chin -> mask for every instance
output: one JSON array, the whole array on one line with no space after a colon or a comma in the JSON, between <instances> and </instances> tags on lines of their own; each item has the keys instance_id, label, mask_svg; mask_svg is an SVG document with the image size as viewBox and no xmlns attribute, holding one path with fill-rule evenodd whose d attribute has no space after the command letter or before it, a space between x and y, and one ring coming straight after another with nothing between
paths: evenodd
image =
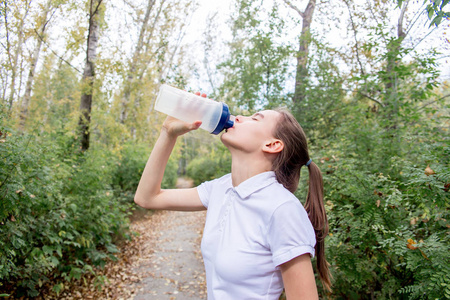
<instances>
[{"instance_id":1,"label":"chin","mask_svg":"<svg viewBox=\"0 0 450 300\"><path fill-rule=\"evenodd\" d=\"M232 140L230 138L229 133L228 135L225 131L220 137L221 142L230 150L230 148L234 148Z\"/></svg>"},{"instance_id":2,"label":"chin","mask_svg":"<svg viewBox=\"0 0 450 300\"><path fill-rule=\"evenodd\" d=\"M226 132L224 132L220 135L220 139L223 144L228 147L227 144Z\"/></svg>"}]
</instances>

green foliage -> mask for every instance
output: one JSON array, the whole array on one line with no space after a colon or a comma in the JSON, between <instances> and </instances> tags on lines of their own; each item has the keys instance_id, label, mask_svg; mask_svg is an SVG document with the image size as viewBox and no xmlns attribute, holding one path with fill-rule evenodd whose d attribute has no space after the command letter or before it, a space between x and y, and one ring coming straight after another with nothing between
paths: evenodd
<instances>
[{"instance_id":1,"label":"green foliage","mask_svg":"<svg viewBox=\"0 0 450 300\"><path fill-rule=\"evenodd\" d=\"M441 23L443 19L447 19L447 21L450 17L450 13L449 11L445 11L443 10L444 6L448 4L450 2L447 0L442 0L438 1L433 1L429 4L428 4L426 9L428 14L428 18L431 20L430 27L434 25L437 26Z\"/></svg>"},{"instance_id":2,"label":"green foliage","mask_svg":"<svg viewBox=\"0 0 450 300\"><path fill-rule=\"evenodd\" d=\"M449 19L450 17L450 12L446 11L444 11L444 7L450 2L447 0L436 0L430 1L424 0L423 3L428 5L426 7L427 16L428 14L428 19L431 20L430 27L434 25L437 26L441 23L443 19ZM403 0L397 0L398 7L402 7Z\"/></svg>"},{"instance_id":3,"label":"green foliage","mask_svg":"<svg viewBox=\"0 0 450 300\"><path fill-rule=\"evenodd\" d=\"M244 0L236 2L241 14L236 16L233 22L233 32L234 38L230 46L232 52L229 59L218 67L225 74L226 79L220 88L219 97L226 97L227 102L235 101L241 108L251 110L262 106L271 107L276 107L287 101L287 96L283 93L285 81L288 77L289 58L292 53L290 46L281 37L284 29L284 21L279 15L278 7L274 5L268 13L271 17L264 23L256 13L262 10L255 2ZM263 11L264 15L268 12Z\"/></svg>"},{"instance_id":4,"label":"green foliage","mask_svg":"<svg viewBox=\"0 0 450 300\"><path fill-rule=\"evenodd\" d=\"M314 152L319 155L325 183L325 197L330 224L330 236L327 240L328 259L331 263L334 277L333 295L342 295L354 299L369 298L386 299L390 298L427 299L445 298L449 291L448 286L450 265L448 228L449 211L450 155L449 140L445 133L448 128L441 129L442 118L434 119L425 116L433 116L435 111L431 110L426 115L412 103L411 114L398 116L402 126L394 129L387 127L382 113L364 110L362 105L346 108L342 123L335 133L338 138L327 142Z\"/></svg>"},{"instance_id":5,"label":"green foliage","mask_svg":"<svg viewBox=\"0 0 450 300\"><path fill-rule=\"evenodd\" d=\"M444 294L449 292L447 285L450 267L448 263L450 256L448 251L449 241L447 230L449 214L448 190L445 186L450 180L450 170L448 166L448 158L439 155L450 151L448 147L442 151L435 151L444 148L442 143L436 143L422 155L433 162L432 167L436 174L428 176L424 174L425 162L418 166L413 162L395 157L388 161L393 166L384 169L392 175L382 173L374 174L367 170L357 159L346 156L324 163L326 172L325 177L327 194L326 200L329 211L331 233L328 242L328 253L334 272L334 294L382 298L400 297L399 293L408 294L410 298L421 298L424 294L433 299L440 297L445 298ZM437 288L437 278L443 279L442 289Z\"/></svg>"},{"instance_id":6,"label":"green foliage","mask_svg":"<svg viewBox=\"0 0 450 300\"><path fill-rule=\"evenodd\" d=\"M352 70L349 75L342 72L335 57L348 55L339 52L320 41L320 36L313 36L308 66L309 80L304 82L305 98L301 103L290 103L285 89L276 90L280 94L276 101L260 92L265 88L264 74L258 69L261 58L272 51L278 53L270 57L283 57L286 53L277 48L277 28L284 28L275 13L266 24L273 24L272 30L267 31L257 14L262 8L250 1L238 1L237 14L233 20L235 38L229 60L221 66L225 76L222 93L235 100L239 108L250 110L282 104L291 108L308 136L313 159L318 162L324 175L326 206L330 223L330 236L327 240L327 253L334 279L332 294L321 289L321 295L333 299L439 299L450 298L449 282L450 264L448 229L449 225L450 152L448 134L449 103L444 101L449 95L439 96L440 82L435 50L420 55L412 48L403 47L404 36L394 36L387 19L368 29L367 38L357 46L359 53L347 60ZM214 176L219 159L215 154L196 159L190 166L190 173L198 183L221 175ZM297 195L305 200L308 175L305 169ZM278 72L282 64L275 64L273 76L285 79ZM268 43L259 32L272 32ZM448 1L433 1L430 5L440 3L445 5ZM259 50L260 57L253 55ZM258 49L264 44L264 51ZM281 63L282 59L273 61Z\"/></svg>"},{"instance_id":7,"label":"green foliage","mask_svg":"<svg viewBox=\"0 0 450 300\"><path fill-rule=\"evenodd\" d=\"M338 68L333 61L333 54L336 52L325 43L313 38L311 42L316 48L315 55L309 59L310 71L310 76L317 84L305 83L305 97L303 101L291 105L291 110L297 118L305 131L311 143L315 143L315 141L329 138L334 133L334 129L341 123L340 116L342 108L342 101L345 96L345 92L342 87L343 83L342 76Z\"/></svg>"},{"instance_id":8,"label":"green foliage","mask_svg":"<svg viewBox=\"0 0 450 300\"><path fill-rule=\"evenodd\" d=\"M127 227L126 206L120 205L114 197L111 185L113 171L115 167L112 153L101 147L82 154L73 151L74 140L60 132L50 135L21 135L1 124L2 140L0 147L0 195L1 199L0 220L0 278L3 283L15 282L18 288L17 297L25 293L29 296L37 296L39 287L52 278L55 282L80 279L81 275L88 272L94 272L93 266L103 266L108 259L113 259L117 249L113 241L114 237L125 237Z\"/></svg>"},{"instance_id":9,"label":"green foliage","mask_svg":"<svg viewBox=\"0 0 450 300\"><path fill-rule=\"evenodd\" d=\"M214 179L224 175L231 171L231 157L228 151L224 145L217 143L214 148L204 152L199 155L190 162L187 167L187 175L194 180L194 185L199 185L200 183Z\"/></svg>"},{"instance_id":10,"label":"green foliage","mask_svg":"<svg viewBox=\"0 0 450 300\"><path fill-rule=\"evenodd\" d=\"M39 127L46 131L64 128L70 128L78 122L78 114L76 113L79 106L79 100L80 96L79 89L79 81L77 72L72 68L66 64L57 64L56 60L54 56L48 56L43 59L43 70L36 75L34 81L35 82L30 104L28 116L26 123L26 128L34 128Z\"/></svg>"},{"instance_id":11,"label":"green foliage","mask_svg":"<svg viewBox=\"0 0 450 300\"><path fill-rule=\"evenodd\" d=\"M377 1L367 9L376 21L375 27L362 10L355 11L352 23L355 43L349 53L331 48L321 40L320 33L312 27L307 79L301 82L304 100L294 105L291 101L289 82L293 77L295 59L292 46L299 47L286 31L299 30L288 26L289 16L282 15L281 4L240 0L236 4L237 14L232 17L233 40L230 44L230 56L218 66L224 81L216 96L230 104L233 112L285 106L290 107L304 128L310 142L311 154L324 173L326 206L330 222L330 236L327 240L327 254L334 277L333 293L327 296L334 299L450 299L449 214L450 165L448 91L441 88L435 50L419 56L413 48L402 47L406 39L399 33L394 37L386 3ZM91 128L91 150L80 154L74 131L79 120L78 109L81 92L80 73L69 65L84 47L87 24L83 24L81 11L74 1L69 7L54 12L63 15L72 14L77 21L67 30L66 49L54 48L64 61L50 54L39 60L25 129L29 134L19 135L14 126L29 65L31 51L20 50L18 34L24 34L25 45L32 44L28 19L23 30L18 27L23 11L14 12L14 6L2 7L8 15L5 34L11 42L2 62L3 102L13 106L9 120L0 109L0 281L5 286L19 285L19 291L14 296L36 296L41 285L51 280L57 293L64 289L65 281L79 280L84 273L95 273L95 268L114 258L116 238L127 237L127 214L151 148L146 145L158 134L163 115L151 113L158 79L187 87L193 69L185 64L189 52L177 36L189 18L181 22L177 15L187 16L192 3L172 3L154 10L147 25L144 46L132 55L120 47L133 49L133 45L112 46L110 51L101 51L97 60ZM173 187L178 173L192 177L196 184L219 177L230 171L230 157L226 147L197 132L180 138L166 169L163 188ZM448 18L447 0L425 1L431 25L438 25ZM308 175L305 169L297 196L305 200ZM138 4L135 11L126 11L136 20L146 10ZM344 60L350 71L346 73L338 57ZM100 286L107 278L99 276L97 281ZM125 108L128 118L120 120ZM404 27L406 36L414 31Z\"/></svg>"},{"instance_id":12,"label":"green foliage","mask_svg":"<svg viewBox=\"0 0 450 300\"><path fill-rule=\"evenodd\" d=\"M122 150L120 152L120 157L116 163L116 167L112 175L112 183L117 197L128 202L133 201L134 195L140 180L143 171L151 151L149 146L142 144L129 143L124 145ZM176 183L177 175L177 166L174 155L169 160L164 175L162 184L162 188L174 188Z\"/></svg>"}]
</instances>

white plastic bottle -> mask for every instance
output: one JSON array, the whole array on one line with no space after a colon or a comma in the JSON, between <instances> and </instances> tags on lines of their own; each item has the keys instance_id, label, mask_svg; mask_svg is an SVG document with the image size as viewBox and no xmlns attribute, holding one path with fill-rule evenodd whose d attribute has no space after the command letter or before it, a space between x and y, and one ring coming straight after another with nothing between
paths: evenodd
<instances>
[{"instance_id":1,"label":"white plastic bottle","mask_svg":"<svg viewBox=\"0 0 450 300\"><path fill-rule=\"evenodd\" d=\"M224 103L211 100L173 87L165 84L163 84L160 88L155 105L156 110L183 121L191 123L198 120L202 120L201 128L213 134L218 134L223 130L232 127L234 124L234 117L230 114L228 106Z\"/></svg>"}]
</instances>

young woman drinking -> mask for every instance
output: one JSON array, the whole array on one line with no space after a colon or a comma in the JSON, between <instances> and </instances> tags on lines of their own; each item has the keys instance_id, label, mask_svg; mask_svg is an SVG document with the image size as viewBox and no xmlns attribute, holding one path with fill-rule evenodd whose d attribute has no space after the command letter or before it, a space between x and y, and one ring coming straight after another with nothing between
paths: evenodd
<instances>
[{"instance_id":1,"label":"young woman drinking","mask_svg":"<svg viewBox=\"0 0 450 300\"><path fill-rule=\"evenodd\" d=\"M170 117L165 120L161 132L143 172L135 197L135 202L143 208L189 211L208 210L201 246L206 272L208 299L278 299L285 287L287 299L317 299L318 297L311 257L316 256L318 273L325 287L330 289L330 275L324 253L324 239L328 233L328 224L323 202L323 184L320 170L309 157L306 138L302 128L291 114L284 110L265 110L250 116L237 116L234 125L221 135L221 140L231 153L232 161L231 173L222 177L189 189L160 189L165 168L178 136L199 128L201 121L189 124ZM293 194L299 184L300 170L305 165L309 171L309 188L305 208Z\"/></svg>"}]
</instances>

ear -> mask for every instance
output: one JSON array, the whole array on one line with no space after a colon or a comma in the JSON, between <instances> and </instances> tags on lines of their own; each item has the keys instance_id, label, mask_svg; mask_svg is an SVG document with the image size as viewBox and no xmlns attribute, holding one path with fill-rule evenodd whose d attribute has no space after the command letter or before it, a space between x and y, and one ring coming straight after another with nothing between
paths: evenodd
<instances>
[{"instance_id":1,"label":"ear","mask_svg":"<svg viewBox=\"0 0 450 300\"><path fill-rule=\"evenodd\" d=\"M273 139L265 142L262 149L263 151L264 152L273 154L280 153L284 148L284 144L281 140L277 139Z\"/></svg>"}]
</instances>

